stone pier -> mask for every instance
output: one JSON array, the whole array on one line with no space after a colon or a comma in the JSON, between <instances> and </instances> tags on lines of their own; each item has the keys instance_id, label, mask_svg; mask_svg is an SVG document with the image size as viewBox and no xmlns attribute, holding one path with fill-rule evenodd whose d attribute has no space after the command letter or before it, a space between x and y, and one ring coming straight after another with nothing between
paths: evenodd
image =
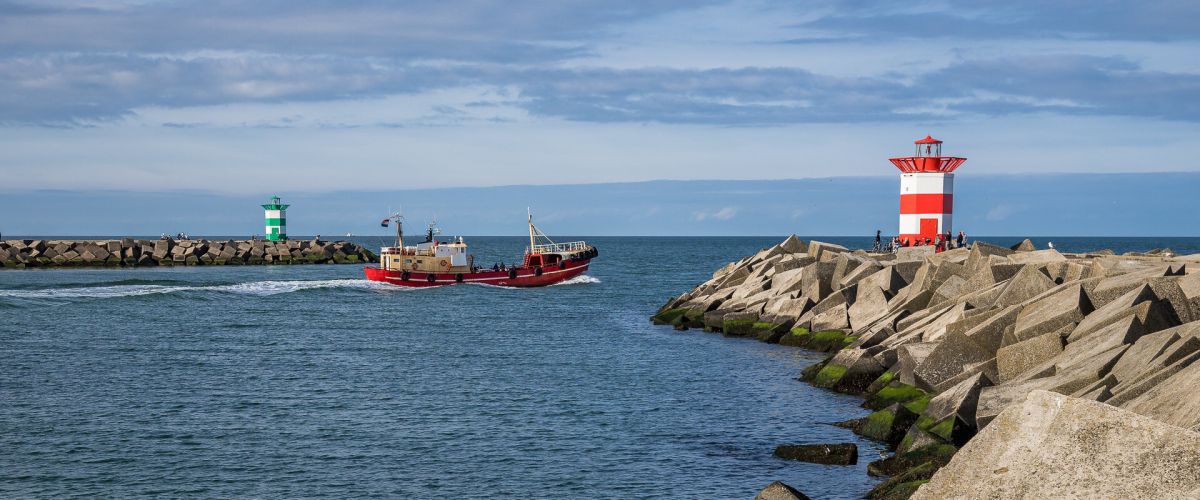
<instances>
[{"instance_id":1,"label":"stone pier","mask_svg":"<svg viewBox=\"0 0 1200 500\"><path fill-rule=\"evenodd\" d=\"M125 238L109 240L10 240L0 241L0 267L18 269L44 267L132 267L214 265L338 264L368 263L378 259L370 250L347 241L294 240L276 242L256 240L175 240L171 239L149 240Z\"/></svg>"}]
</instances>

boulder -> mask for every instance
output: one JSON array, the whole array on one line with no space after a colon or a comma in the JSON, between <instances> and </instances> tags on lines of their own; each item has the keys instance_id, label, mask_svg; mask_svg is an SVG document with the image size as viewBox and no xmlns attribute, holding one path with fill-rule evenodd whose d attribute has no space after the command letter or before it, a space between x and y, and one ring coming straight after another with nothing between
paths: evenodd
<instances>
[{"instance_id":1,"label":"boulder","mask_svg":"<svg viewBox=\"0 0 1200 500\"><path fill-rule=\"evenodd\" d=\"M1044 391L1033 391L1020 403L1005 411L970 441L924 485L913 495L914 499L973 498L1184 498L1200 496L1200 435L1138 414L1101 403L1069 397Z\"/></svg>"},{"instance_id":2,"label":"boulder","mask_svg":"<svg viewBox=\"0 0 1200 500\"><path fill-rule=\"evenodd\" d=\"M774 481L760 491L754 498L754 500L809 500L809 498L801 492L784 483L778 481Z\"/></svg>"},{"instance_id":3,"label":"boulder","mask_svg":"<svg viewBox=\"0 0 1200 500\"><path fill-rule=\"evenodd\" d=\"M774 455L780 458L821 464L838 465L852 465L857 463L858 452L856 444L850 443L841 443L839 444L802 444L780 445L774 450Z\"/></svg>"}]
</instances>

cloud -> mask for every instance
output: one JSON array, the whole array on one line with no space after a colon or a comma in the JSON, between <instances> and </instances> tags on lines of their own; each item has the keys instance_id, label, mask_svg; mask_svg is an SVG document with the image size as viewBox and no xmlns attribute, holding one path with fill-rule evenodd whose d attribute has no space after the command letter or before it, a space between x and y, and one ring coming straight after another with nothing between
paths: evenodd
<instances>
[{"instance_id":1,"label":"cloud","mask_svg":"<svg viewBox=\"0 0 1200 500\"><path fill-rule=\"evenodd\" d=\"M0 58L0 123L66 124L111 120L145 107L178 107L267 102L353 101L365 98L480 86L515 95L500 103L522 109L531 116L600 123L643 122L751 126L805 123L845 123L998 116L1046 111L1074 115L1129 116L1200 122L1200 75L1145 70L1129 60L1115 57L1075 56L1025 56L961 61L917 77L913 83L879 77L837 78L794 68L750 68L699 70L656 68L626 69L460 65L248 53L188 57L108 54L62 54ZM435 109L442 116L462 111L443 104Z\"/></svg>"},{"instance_id":2,"label":"cloud","mask_svg":"<svg viewBox=\"0 0 1200 500\"><path fill-rule=\"evenodd\" d=\"M776 1L753 6L736 2L588 2L452 3L419 0L399 7L387 2L213 2L63 1L44 3L0 2L0 124L83 125L110 122L147 107L219 106L242 103L335 102L480 86L513 92L510 102L477 102L476 106L516 106L531 116L594 123L650 123L755 126L809 123L849 123L982 118L1027 113L1136 117L1200 122L1200 75L1185 66L1177 70L1147 69L1137 57L1095 54L970 51L984 38L1044 37L1070 40L1076 45L1108 39L1185 42L1200 39L1192 24L1200 4L1176 2L1074 6L1029 2L984 4L953 2L912 6L870 1L823 2L801 8ZM900 73L889 67L841 77L784 51L776 63L708 68L702 61L680 61L677 67L595 64L595 48L621 42L623 29L648 23L663 32L686 31L689 14L703 17L706 4L721 4L724 17L755 19L767 44L799 40L828 47L865 46L864 51L897 52L892 39L938 35L959 55L942 62L922 61ZM443 115L454 114L448 103L433 103ZM919 25L938 26L935 30L912 30Z\"/></svg>"},{"instance_id":3,"label":"cloud","mask_svg":"<svg viewBox=\"0 0 1200 500\"><path fill-rule=\"evenodd\" d=\"M694 212L693 219L699 222L701 221L710 220L726 221L735 217L739 211L738 207L728 206L713 210L706 210Z\"/></svg>"},{"instance_id":4,"label":"cloud","mask_svg":"<svg viewBox=\"0 0 1200 500\"><path fill-rule=\"evenodd\" d=\"M1102 2L1068 1L1051 2L1028 0L998 2L955 0L918 4L870 0L839 2L838 7L817 18L792 26L808 34L795 40L801 43L825 37L844 39L914 38L919 39L962 37L1023 40L1036 37L1112 40L1162 41L1200 39L1200 31L1196 30L1194 20L1200 16L1200 3L1166 0L1151 0L1143 2Z\"/></svg>"}]
</instances>

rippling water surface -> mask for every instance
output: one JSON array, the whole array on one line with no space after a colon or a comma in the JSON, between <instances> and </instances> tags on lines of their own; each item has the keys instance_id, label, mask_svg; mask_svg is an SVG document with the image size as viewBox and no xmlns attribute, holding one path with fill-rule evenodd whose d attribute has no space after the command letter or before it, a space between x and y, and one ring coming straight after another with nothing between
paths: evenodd
<instances>
[{"instance_id":1,"label":"rippling water surface","mask_svg":"<svg viewBox=\"0 0 1200 500\"><path fill-rule=\"evenodd\" d=\"M0 271L0 496L289 496L749 498L769 481L782 480L817 498L858 498L875 482L865 474L865 462L878 458L881 448L828 423L864 415L859 399L810 388L794 378L820 355L757 342L651 326L646 319L666 298L694 286L726 262L778 242L781 238L594 238L602 253L587 276L542 289L510 289L471 285L411 290L363 281L358 266L206 267L164 269ZM847 442L860 443L860 465L840 468L773 459L772 448L786 442ZM470 239L481 262L515 259L523 246L520 238ZM359 241L377 247L378 238Z\"/></svg>"}]
</instances>

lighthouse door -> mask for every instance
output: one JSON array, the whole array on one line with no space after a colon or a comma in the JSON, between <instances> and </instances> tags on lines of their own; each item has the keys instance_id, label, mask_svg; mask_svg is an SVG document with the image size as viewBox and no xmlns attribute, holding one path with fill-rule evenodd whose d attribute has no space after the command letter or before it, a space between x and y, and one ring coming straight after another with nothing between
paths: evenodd
<instances>
[{"instance_id":1,"label":"lighthouse door","mask_svg":"<svg viewBox=\"0 0 1200 500\"><path fill-rule=\"evenodd\" d=\"M922 218L920 221L920 234L922 238L929 238L934 239L939 232L938 223L938 219L934 218Z\"/></svg>"}]
</instances>

